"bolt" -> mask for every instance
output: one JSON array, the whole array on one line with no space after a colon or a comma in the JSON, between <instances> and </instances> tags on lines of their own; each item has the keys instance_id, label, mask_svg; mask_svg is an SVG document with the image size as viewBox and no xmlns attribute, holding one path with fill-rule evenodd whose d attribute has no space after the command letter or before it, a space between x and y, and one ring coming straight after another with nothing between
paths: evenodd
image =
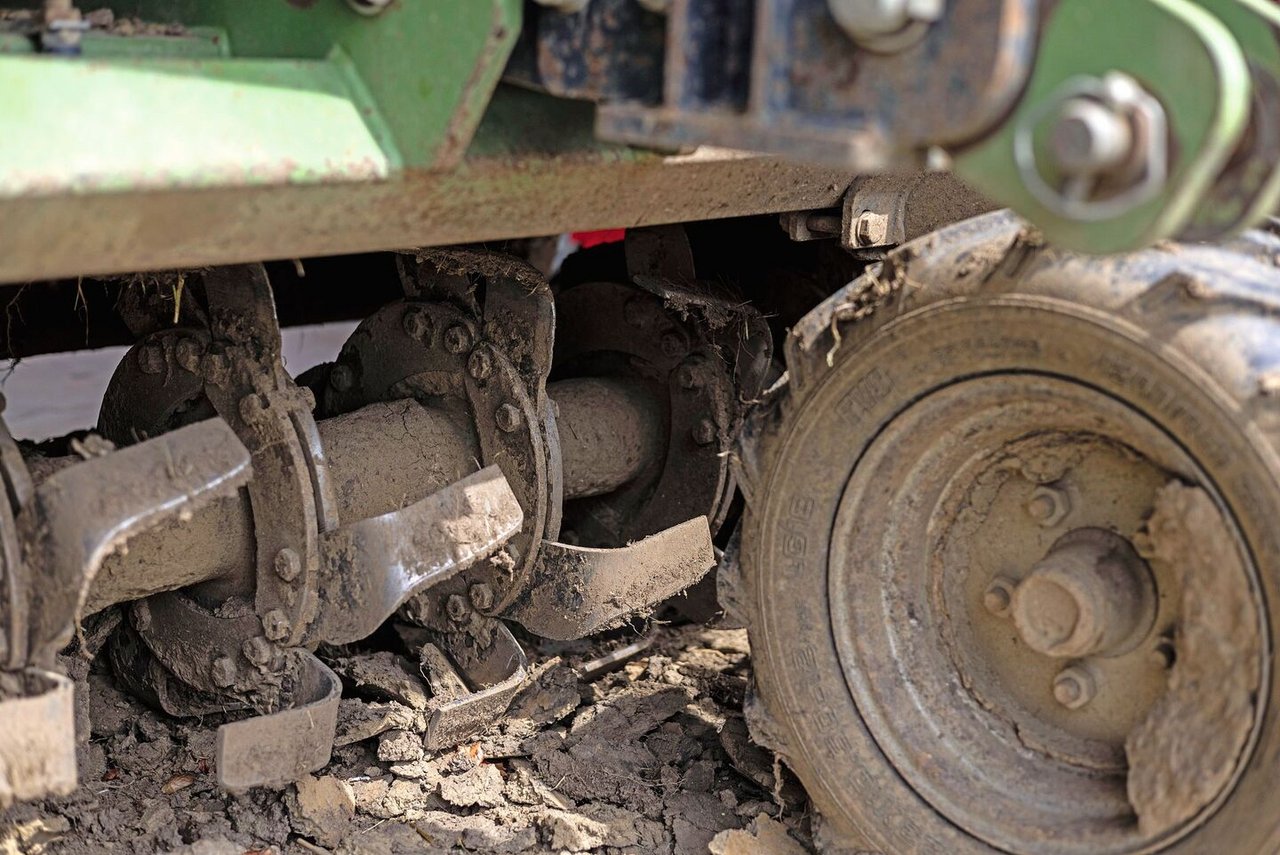
<instances>
[{"instance_id":1,"label":"bolt","mask_svg":"<svg viewBox=\"0 0 1280 855\"><path fill-rule=\"evenodd\" d=\"M242 652L246 659L255 665L264 666L268 664L273 657L275 650L274 646L266 637L258 636L246 640L242 646Z\"/></svg>"},{"instance_id":2,"label":"bolt","mask_svg":"<svg viewBox=\"0 0 1280 855\"><path fill-rule=\"evenodd\" d=\"M623 319L631 326L641 330L647 328L656 314L651 298L640 296L631 297L623 306Z\"/></svg>"},{"instance_id":3,"label":"bolt","mask_svg":"<svg viewBox=\"0 0 1280 855\"><path fill-rule=\"evenodd\" d=\"M477 347L471 354L468 360L468 371L471 377L480 383L486 381L492 373L493 365L493 358L487 347Z\"/></svg>"},{"instance_id":4,"label":"bolt","mask_svg":"<svg viewBox=\"0 0 1280 855\"><path fill-rule=\"evenodd\" d=\"M330 371L329 380L330 385L339 392L345 392L351 389L354 383L354 373L350 367L344 364L339 363L334 365Z\"/></svg>"},{"instance_id":5,"label":"bolt","mask_svg":"<svg viewBox=\"0 0 1280 855\"><path fill-rule=\"evenodd\" d=\"M274 569L278 577L287 582L291 582L297 578L301 571L301 560L299 555L293 548L284 547L274 557Z\"/></svg>"},{"instance_id":6,"label":"bolt","mask_svg":"<svg viewBox=\"0 0 1280 855\"><path fill-rule=\"evenodd\" d=\"M858 217L855 223L854 235L857 245L863 247L885 246L889 243L888 234L888 216L869 211L864 211Z\"/></svg>"},{"instance_id":7,"label":"bolt","mask_svg":"<svg viewBox=\"0 0 1280 855\"><path fill-rule=\"evenodd\" d=\"M677 375L677 380L681 388L686 390L693 391L699 389L702 385L702 381L694 365L686 363L679 367Z\"/></svg>"},{"instance_id":8,"label":"bolt","mask_svg":"<svg viewBox=\"0 0 1280 855\"><path fill-rule=\"evenodd\" d=\"M217 386L221 386L225 384L228 378L229 370L229 363L227 358L224 354L216 353L206 353L201 362L202 373L207 380Z\"/></svg>"},{"instance_id":9,"label":"bolt","mask_svg":"<svg viewBox=\"0 0 1280 855\"><path fill-rule=\"evenodd\" d=\"M239 412L243 421L251 423L260 418L266 407L266 402L263 397L255 393L250 393L242 398L239 403Z\"/></svg>"},{"instance_id":10,"label":"bolt","mask_svg":"<svg viewBox=\"0 0 1280 855\"><path fill-rule=\"evenodd\" d=\"M1005 577L996 577L984 593L983 598L983 605L989 612L998 617L1005 617L1009 616L1015 584Z\"/></svg>"},{"instance_id":11,"label":"bolt","mask_svg":"<svg viewBox=\"0 0 1280 855\"><path fill-rule=\"evenodd\" d=\"M291 624L289 619L281 609L272 609L261 619L265 636L272 641L281 641L289 635L291 630Z\"/></svg>"},{"instance_id":12,"label":"bolt","mask_svg":"<svg viewBox=\"0 0 1280 855\"><path fill-rule=\"evenodd\" d=\"M1072 507L1069 495L1065 490L1056 487L1044 486L1039 486L1033 492L1031 497L1026 506L1026 510L1031 517L1042 526L1048 528L1056 526L1060 523L1071 513Z\"/></svg>"},{"instance_id":13,"label":"bolt","mask_svg":"<svg viewBox=\"0 0 1280 855\"><path fill-rule=\"evenodd\" d=\"M476 583L471 586L469 590L469 595L471 603L477 611L485 611L491 608L494 602L494 597L493 592L489 585L484 583Z\"/></svg>"},{"instance_id":14,"label":"bolt","mask_svg":"<svg viewBox=\"0 0 1280 855\"><path fill-rule=\"evenodd\" d=\"M165 356L163 346L157 343L149 343L142 346L138 352L138 360L141 370L145 373L151 375L159 374L165 370Z\"/></svg>"},{"instance_id":15,"label":"bolt","mask_svg":"<svg viewBox=\"0 0 1280 855\"><path fill-rule=\"evenodd\" d=\"M455 324L446 330L444 338L445 347L450 353L459 354L465 352L472 347L472 335L468 328L460 324Z\"/></svg>"},{"instance_id":16,"label":"bolt","mask_svg":"<svg viewBox=\"0 0 1280 855\"><path fill-rule=\"evenodd\" d=\"M446 612L449 618L455 622L461 623L470 615L471 609L466 600L461 594L451 594L446 601Z\"/></svg>"},{"instance_id":17,"label":"bolt","mask_svg":"<svg viewBox=\"0 0 1280 855\"><path fill-rule=\"evenodd\" d=\"M695 442L699 445L708 445L715 441L717 437L717 432L715 424L709 418L705 418L698 421L692 431L692 436Z\"/></svg>"},{"instance_id":18,"label":"bolt","mask_svg":"<svg viewBox=\"0 0 1280 855\"><path fill-rule=\"evenodd\" d=\"M430 337L432 330L432 319L425 309L419 306L411 306L405 312L402 319L402 325L405 333L415 340L420 341L425 341Z\"/></svg>"},{"instance_id":19,"label":"bolt","mask_svg":"<svg viewBox=\"0 0 1280 855\"><path fill-rule=\"evenodd\" d=\"M661 351L668 357L677 357L686 352L686 347L684 339L681 335L672 331L663 334L660 340Z\"/></svg>"},{"instance_id":20,"label":"bolt","mask_svg":"<svg viewBox=\"0 0 1280 855\"><path fill-rule=\"evenodd\" d=\"M516 406L510 403L505 403L497 408L495 415L495 420L498 428L504 432L509 433L513 432L521 426L522 418L520 411Z\"/></svg>"},{"instance_id":21,"label":"bolt","mask_svg":"<svg viewBox=\"0 0 1280 855\"><path fill-rule=\"evenodd\" d=\"M828 7L835 20L850 37L865 46L891 50L905 48L923 36L925 27L942 17L946 0L828 0Z\"/></svg>"},{"instance_id":22,"label":"bolt","mask_svg":"<svg viewBox=\"0 0 1280 855\"><path fill-rule=\"evenodd\" d=\"M1097 688L1095 677L1089 667L1077 665L1067 667L1056 676L1053 683L1053 694L1058 703L1070 710L1077 710L1090 703L1096 694Z\"/></svg>"},{"instance_id":23,"label":"bolt","mask_svg":"<svg viewBox=\"0 0 1280 855\"><path fill-rule=\"evenodd\" d=\"M132 612L133 626L139 632L146 632L150 629L152 622L152 614L148 603L144 600L135 602Z\"/></svg>"},{"instance_id":24,"label":"bolt","mask_svg":"<svg viewBox=\"0 0 1280 855\"><path fill-rule=\"evenodd\" d=\"M1162 638L1155 646L1149 654L1150 661L1155 665L1163 669L1167 669L1172 667L1176 661L1176 649L1171 639L1166 638Z\"/></svg>"},{"instance_id":25,"label":"bolt","mask_svg":"<svg viewBox=\"0 0 1280 855\"><path fill-rule=\"evenodd\" d=\"M1113 172L1128 162L1133 156L1135 141L1130 119L1118 106L1103 103L1093 97L1077 96L1066 100L1061 106L1051 132L1050 143L1058 169L1067 176L1095 176Z\"/></svg>"},{"instance_id":26,"label":"bolt","mask_svg":"<svg viewBox=\"0 0 1280 855\"><path fill-rule=\"evenodd\" d=\"M395 0L348 0L348 4L353 10L362 15L367 16L374 16L379 14L392 5Z\"/></svg>"},{"instance_id":27,"label":"bolt","mask_svg":"<svg viewBox=\"0 0 1280 855\"><path fill-rule=\"evenodd\" d=\"M175 360L179 366L191 373L196 373L203 353L203 347L197 340L184 337L175 344Z\"/></svg>"},{"instance_id":28,"label":"bolt","mask_svg":"<svg viewBox=\"0 0 1280 855\"><path fill-rule=\"evenodd\" d=\"M236 665L230 657L222 656L215 660L211 669L211 678L214 684L221 688L228 688L235 684L236 678Z\"/></svg>"}]
</instances>

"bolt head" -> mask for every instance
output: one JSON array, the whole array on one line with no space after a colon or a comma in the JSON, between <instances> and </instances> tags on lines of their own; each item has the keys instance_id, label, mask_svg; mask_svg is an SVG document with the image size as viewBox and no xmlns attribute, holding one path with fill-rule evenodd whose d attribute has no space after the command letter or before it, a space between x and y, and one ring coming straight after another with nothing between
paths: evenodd
<instances>
[{"instance_id":1,"label":"bolt head","mask_svg":"<svg viewBox=\"0 0 1280 855\"><path fill-rule=\"evenodd\" d=\"M685 353L687 349L684 338L680 334L672 331L663 334L660 340L660 346L663 353L669 357L678 357Z\"/></svg>"},{"instance_id":2,"label":"bolt head","mask_svg":"<svg viewBox=\"0 0 1280 855\"><path fill-rule=\"evenodd\" d=\"M353 387L355 378L353 370L347 365L338 362L331 369L329 375L329 383L332 388L339 392L344 392L348 391Z\"/></svg>"},{"instance_id":3,"label":"bolt head","mask_svg":"<svg viewBox=\"0 0 1280 855\"><path fill-rule=\"evenodd\" d=\"M468 328L460 324L456 324L445 330L444 343L447 350L452 353L459 354L466 352L472 347L472 335Z\"/></svg>"},{"instance_id":4,"label":"bolt head","mask_svg":"<svg viewBox=\"0 0 1280 855\"><path fill-rule=\"evenodd\" d=\"M483 583L476 583L469 588L469 596L471 603L477 611L485 611L493 607L494 599L494 595L490 585Z\"/></svg>"},{"instance_id":5,"label":"bolt head","mask_svg":"<svg viewBox=\"0 0 1280 855\"><path fill-rule=\"evenodd\" d=\"M255 665L266 666L272 659L275 652L275 647L266 637L258 636L246 640L242 646L242 652L246 659Z\"/></svg>"},{"instance_id":6,"label":"bolt head","mask_svg":"<svg viewBox=\"0 0 1280 855\"><path fill-rule=\"evenodd\" d=\"M210 675L214 684L221 688L229 688L234 685L237 676L235 663L230 657L222 656L215 660L212 666Z\"/></svg>"},{"instance_id":7,"label":"bolt head","mask_svg":"<svg viewBox=\"0 0 1280 855\"><path fill-rule=\"evenodd\" d=\"M190 373L194 373L198 370L203 353L203 348L197 340L190 338L182 338L175 344L175 360L179 366Z\"/></svg>"},{"instance_id":8,"label":"bolt head","mask_svg":"<svg viewBox=\"0 0 1280 855\"><path fill-rule=\"evenodd\" d=\"M1103 175L1116 169L1130 160L1135 142L1130 121L1122 110L1089 97L1079 96L1067 99L1062 105L1050 133L1050 143L1058 169L1067 175L1078 176Z\"/></svg>"},{"instance_id":9,"label":"bolt head","mask_svg":"<svg viewBox=\"0 0 1280 855\"><path fill-rule=\"evenodd\" d=\"M495 411L495 420L499 429L508 433L513 432L519 428L523 420L520 410L515 405L508 403L504 403Z\"/></svg>"},{"instance_id":10,"label":"bolt head","mask_svg":"<svg viewBox=\"0 0 1280 855\"><path fill-rule=\"evenodd\" d=\"M702 380L697 369L692 365L687 363L680 366L677 373L677 380L681 388L686 390L693 391L699 389L703 385Z\"/></svg>"},{"instance_id":11,"label":"bolt head","mask_svg":"<svg viewBox=\"0 0 1280 855\"><path fill-rule=\"evenodd\" d=\"M1053 685L1053 694L1056 701L1065 708L1075 710L1082 708L1094 698L1097 688L1095 679L1091 671L1083 666L1072 666L1065 669L1055 677Z\"/></svg>"},{"instance_id":12,"label":"bolt head","mask_svg":"<svg viewBox=\"0 0 1280 855\"><path fill-rule=\"evenodd\" d=\"M220 353L206 353L201 362L202 373L207 380L218 386L224 385L228 378L229 372L229 362L226 356Z\"/></svg>"},{"instance_id":13,"label":"bolt head","mask_svg":"<svg viewBox=\"0 0 1280 855\"><path fill-rule=\"evenodd\" d=\"M419 306L411 306L405 311L402 321L402 325L406 334L417 341L425 341L430 338L432 330L432 319L426 310Z\"/></svg>"},{"instance_id":14,"label":"bolt head","mask_svg":"<svg viewBox=\"0 0 1280 855\"><path fill-rule=\"evenodd\" d=\"M445 606L448 617L455 622L464 622L471 612L471 608L465 598L459 594L452 594L447 598Z\"/></svg>"},{"instance_id":15,"label":"bolt head","mask_svg":"<svg viewBox=\"0 0 1280 855\"><path fill-rule=\"evenodd\" d=\"M717 437L717 430L715 424L708 418L700 419L694 427L692 432L692 436L695 442L699 445L708 445L715 441Z\"/></svg>"},{"instance_id":16,"label":"bolt head","mask_svg":"<svg viewBox=\"0 0 1280 855\"><path fill-rule=\"evenodd\" d=\"M1039 486L1033 492L1026 506L1028 514L1043 527L1049 528L1059 525L1071 512L1072 508L1070 496L1064 489L1048 486Z\"/></svg>"},{"instance_id":17,"label":"bolt head","mask_svg":"<svg viewBox=\"0 0 1280 855\"><path fill-rule=\"evenodd\" d=\"M163 345L153 342L145 344L139 348L137 357L139 366L144 373L151 375L156 375L162 373L167 365Z\"/></svg>"},{"instance_id":18,"label":"bolt head","mask_svg":"<svg viewBox=\"0 0 1280 855\"><path fill-rule=\"evenodd\" d=\"M269 640L278 642L287 638L291 630L291 623L287 615L281 609L272 609L262 619L264 634Z\"/></svg>"},{"instance_id":19,"label":"bolt head","mask_svg":"<svg viewBox=\"0 0 1280 855\"><path fill-rule=\"evenodd\" d=\"M242 398L239 403L239 412L243 421L251 423L261 417L266 408L266 402L263 397L255 393L250 393Z\"/></svg>"},{"instance_id":20,"label":"bolt head","mask_svg":"<svg viewBox=\"0 0 1280 855\"><path fill-rule=\"evenodd\" d=\"M493 368L493 357L486 347L479 347L472 352L468 360L468 372L473 379L479 382L484 382L491 376Z\"/></svg>"},{"instance_id":21,"label":"bolt head","mask_svg":"<svg viewBox=\"0 0 1280 855\"><path fill-rule=\"evenodd\" d=\"M1006 617L1010 614L1014 586L1009 580L1002 578L996 578L984 593L983 598L983 604L987 611L998 617Z\"/></svg>"},{"instance_id":22,"label":"bolt head","mask_svg":"<svg viewBox=\"0 0 1280 855\"><path fill-rule=\"evenodd\" d=\"M300 575L302 567L300 555L294 549L286 547L280 550L276 555L273 563L275 571L278 577L287 582L292 582Z\"/></svg>"},{"instance_id":23,"label":"bolt head","mask_svg":"<svg viewBox=\"0 0 1280 855\"><path fill-rule=\"evenodd\" d=\"M132 610L132 620L134 628L139 632L146 632L150 629L152 622L152 616L149 604L144 600L140 600L135 603Z\"/></svg>"}]
</instances>

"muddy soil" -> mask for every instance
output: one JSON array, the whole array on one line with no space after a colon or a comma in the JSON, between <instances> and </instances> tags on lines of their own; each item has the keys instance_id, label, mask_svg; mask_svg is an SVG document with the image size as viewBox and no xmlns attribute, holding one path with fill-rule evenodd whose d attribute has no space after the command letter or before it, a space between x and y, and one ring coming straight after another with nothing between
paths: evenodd
<instances>
[{"instance_id":1,"label":"muddy soil","mask_svg":"<svg viewBox=\"0 0 1280 855\"><path fill-rule=\"evenodd\" d=\"M667 626L643 636L624 631L590 643L530 645L532 679L514 702L509 717L458 749L434 755L422 752L422 710L428 693L415 666L391 651L332 651L328 660L345 681L337 744L330 766L283 792L256 791L238 798L218 790L214 765L215 721L177 722L157 714L125 695L97 662L86 680L91 737L81 750L81 789L71 797L11 808L3 817L0 852L79 855L98 852L239 855L266 853L588 852L699 853L803 853L811 849L808 803L798 785L748 739L740 708L750 678L747 639L743 630Z\"/></svg>"}]
</instances>

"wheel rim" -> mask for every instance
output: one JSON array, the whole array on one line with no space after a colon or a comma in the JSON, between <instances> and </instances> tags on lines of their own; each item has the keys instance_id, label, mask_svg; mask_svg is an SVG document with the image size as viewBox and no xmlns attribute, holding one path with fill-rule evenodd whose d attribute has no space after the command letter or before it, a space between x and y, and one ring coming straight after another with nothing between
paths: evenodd
<instances>
[{"instance_id":1,"label":"wheel rim","mask_svg":"<svg viewBox=\"0 0 1280 855\"><path fill-rule=\"evenodd\" d=\"M1142 527L1171 485L1211 483L1169 434L1118 401L1089 387L1048 376L1003 374L971 379L928 394L906 410L870 446L848 482L834 525L829 575L833 631L850 691L877 745L910 786L951 822L993 846L1011 851L1132 852L1160 849L1196 826L1225 799L1262 717L1250 699L1265 680L1260 639L1267 637L1255 573L1234 520L1215 510L1208 524L1221 530L1235 555L1216 569L1187 569L1185 560L1160 553L1160 545ZM1132 609L1098 619L1104 630L1045 654L1056 638L1024 581L1038 565L1038 578L1060 571L1044 563L1050 552L1059 558L1075 549L1124 556ZM1209 572L1250 630L1233 640L1250 648L1224 665L1219 688L1236 699L1225 706L1223 726L1188 735L1186 675L1203 663L1204 654L1170 632L1177 626L1206 627L1211 636L1235 633L1221 615L1188 615L1184 587ZM1179 755L1162 751L1174 734L1217 759L1214 772L1189 790L1171 793L1167 785ZM1063 592L1041 584L1040 606ZM1036 640L1036 622L1054 638ZM1104 587L1096 603L1117 599Z\"/></svg>"}]
</instances>

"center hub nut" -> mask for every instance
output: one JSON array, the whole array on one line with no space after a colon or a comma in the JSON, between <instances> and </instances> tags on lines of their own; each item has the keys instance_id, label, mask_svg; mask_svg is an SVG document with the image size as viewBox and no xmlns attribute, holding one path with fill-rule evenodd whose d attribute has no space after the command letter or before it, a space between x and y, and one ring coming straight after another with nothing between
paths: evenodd
<instances>
[{"instance_id":1,"label":"center hub nut","mask_svg":"<svg viewBox=\"0 0 1280 855\"><path fill-rule=\"evenodd\" d=\"M1033 650L1052 657L1080 658L1092 655L1114 656L1132 650L1153 625L1156 605L1155 587L1149 568L1126 539L1103 529L1086 528L1073 531L1061 537L1012 593L1011 613L1020 638Z\"/></svg>"}]
</instances>

